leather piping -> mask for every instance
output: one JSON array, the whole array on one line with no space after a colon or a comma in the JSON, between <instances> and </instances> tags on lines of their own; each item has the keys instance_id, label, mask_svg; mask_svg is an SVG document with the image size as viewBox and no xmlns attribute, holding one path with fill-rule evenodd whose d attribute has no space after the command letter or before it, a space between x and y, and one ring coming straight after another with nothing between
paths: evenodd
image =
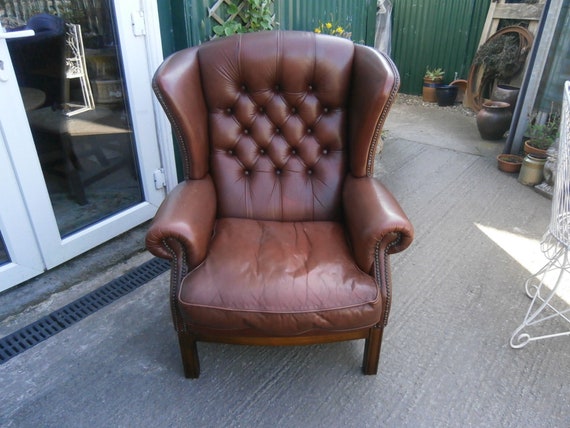
<instances>
[{"instance_id":1,"label":"leather piping","mask_svg":"<svg viewBox=\"0 0 570 428\"><path fill-rule=\"evenodd\" d=\"M393 72L395 79L390 95L385 105L382 113L377 122L369 152L367 163L367 176L372 178L374 171L374 161L376 153L376 149L385 120L398 92L400 84L400 79L398 71L393 61L387 56L383 55L384 59L386 59Z\"/></svg>"}]
</instances>

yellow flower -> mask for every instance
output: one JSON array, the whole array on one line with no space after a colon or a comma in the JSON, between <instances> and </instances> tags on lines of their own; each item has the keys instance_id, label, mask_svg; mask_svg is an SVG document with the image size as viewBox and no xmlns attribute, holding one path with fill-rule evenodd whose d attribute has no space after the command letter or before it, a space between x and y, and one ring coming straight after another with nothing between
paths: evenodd
<instances>
[{"instance_id":1,"label":"yellow flower","mask_svg":"<svg viewBox=\"0 0 570 428\"><path fill-rule=\"evenodd\" d=\"M317 33L321 33L321 29L317 27L317 28L314 29L314 32Z\"/></svg>"},{"instance_id":2,"label":"yellow flower","mask_svg":"<svg viewBox=\"0 0 570 428\"><path fill-rule=\"evenodd\" d=\"M338 26L335 31L338 34L343 34L344 32L344 31L343 27L339 26Z\"/></svg>"},{"instance_id":3,"label":"yellow flower","mask_svg":"<svg viewBox=\"0 0 570 428\"><path fill-rule=\"evenodd\" d=\"M331 29L333 25L331 24L333 23L327 22L325 25L327 29Z\"/></svg>"}]
</instances>

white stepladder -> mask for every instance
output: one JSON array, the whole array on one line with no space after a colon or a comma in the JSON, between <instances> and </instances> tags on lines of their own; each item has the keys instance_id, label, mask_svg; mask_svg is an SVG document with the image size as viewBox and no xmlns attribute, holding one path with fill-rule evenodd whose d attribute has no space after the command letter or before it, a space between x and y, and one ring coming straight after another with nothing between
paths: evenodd
<instances>
[{"instance_id":1,"label":"white stepladder","mask_svg":"<svg viewBox=\"0 0 570 428\"><path fill-rule=\"evenodd\" d=\"M570 323L570 301L563 303L556 296L565 292L570 292L570 81L566 81L564 89L562 113L560 125L560 135L558 153L558 161L552 203L551 219L548 229L543 238L541 248L548 260L547 264L525 282L525 291L532 300L522 324L514 332L510 340L511 348L521 348L530 342L543 339L570 335L570 326L565 330L549 334L532 336L527 332L529 328L545 321L557 319L562 321L562 324Z\"/></svg>"},{"instance_id":2,"label":"white stepladder","mask_svg":"<svg viewBox=\"0 0 570 428\"><path fill-rule=\"evenodd\" d=\"M80 24L67 24L66 41L65 74L66 81L65 84L65 98L64 112L66 116L72 116L95 108L95 104L91 86L88 76L82 36ZM69 102L69 79L79 79L81 88L83 104L76 104Z\"/></svg>"}]
</instances>

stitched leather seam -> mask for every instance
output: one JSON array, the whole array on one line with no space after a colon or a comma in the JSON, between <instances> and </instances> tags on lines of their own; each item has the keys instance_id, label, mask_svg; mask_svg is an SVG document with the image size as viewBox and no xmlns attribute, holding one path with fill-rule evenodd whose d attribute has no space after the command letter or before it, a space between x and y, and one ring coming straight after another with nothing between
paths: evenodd
<instances>
[{"instance_id":1,"label":"stitched leather seam","mask_svg":"<svg viewBox=\"0 0 570 428\"><path fill-rule=\"evenodd\" d=\"M186 255L186 250L182 245L182 260L178 260L176 253L172 247L167 242L165 238L161 242L168 252L172 255L171 268L170 304L173 315L173 320L175 331L179 332L186 331L186 325L183 321L177 305L177 297L179 285L182 279L179 275L179 269L176 267L180 266L180 272L181 276L185 275Z\"/></svg>"},{"instance_id":2,"label":"stitched leather seam","mask_svg":"<svg viewBox=\"0 0 570 428\"><path fill-rule=\"evenodd\" d=\"M209 305L190 303L182 303L185 305L190 307L212 309L227 312L261 313L268 314L301 314L326 313L346 309L360 307L364 305L373 304L377 302L380 295L378 292L375 300L366 301L349 305L330 308L311 308L300 310L263 310L256 308L249 309L243 308L232 308Z\"/></svg>"},{"instance_id":3,"label":"stitched leather seam","mask_svg":"<svg viewBox=\"0 0 570 428\"><path fill-rule=\"evenodd\" d=\"M386 326L388 322L389 313L391 308L392 295L391 288L391 284L389 272L389 250L400 242L401 238L401 234L398 234L398 239L394 240L385 248L384 253L384 283L386 287L386 306L384 314L383 325ZM375 261L378 267L380 262L379 258L380 248L380 241L378 241L375 248ZM377 281L381 284L380 279L380 269L376 269Z\"/></svg>"},{"instance_id":4,"label":"stitched leather seam","mask_svg":"<svg viewBox=\"0 0 570 428\"><path fill-rule=\"evenodd\" d=\"M186 180L189 179L190 171L190 156L188 152L182 136L182 133L173 115L167 105L161 93L160 89L153 79L152 86L153 90L166 115L170 122L175 135L178 141L180 150L181 149L184 168L184 177Z\"/></svg>"},{"instance_id":5,"label":"stitched leather seam","mask_svg":"<svg viewBox=\"0 0 570 428\"><path fill-rule=\"evenodd\" d=\"M376 125L372 141L369 152L367 164L367 176L372 178L374 171L374 162L377 146L385 120L397 94L400 84L400 79L398 71L395 65L391 59L385 55L383 56L387 61L395 77L395 80L389 97L385 105L382 113Z\"/></svg>"}]
</instances>

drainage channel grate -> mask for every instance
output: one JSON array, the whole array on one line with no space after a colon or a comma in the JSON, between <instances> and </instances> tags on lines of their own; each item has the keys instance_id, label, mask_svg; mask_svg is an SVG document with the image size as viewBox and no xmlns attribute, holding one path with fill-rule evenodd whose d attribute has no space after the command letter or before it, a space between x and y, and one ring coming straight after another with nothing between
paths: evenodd
<instances>
[{"instance_id":1,"label":"drainage channel grate","mask_svg":"<svg viewBox=\"0 0 570 428\"><path fill-rule=\"evenodd\" d=\"M10 359L76 323L148 282L169 269L170 264L167 260L153 258L131 271L115 279L58 310L19 330L5 337L0 340L0 364L4 363Z\"/></svg>"}]
</instances>

